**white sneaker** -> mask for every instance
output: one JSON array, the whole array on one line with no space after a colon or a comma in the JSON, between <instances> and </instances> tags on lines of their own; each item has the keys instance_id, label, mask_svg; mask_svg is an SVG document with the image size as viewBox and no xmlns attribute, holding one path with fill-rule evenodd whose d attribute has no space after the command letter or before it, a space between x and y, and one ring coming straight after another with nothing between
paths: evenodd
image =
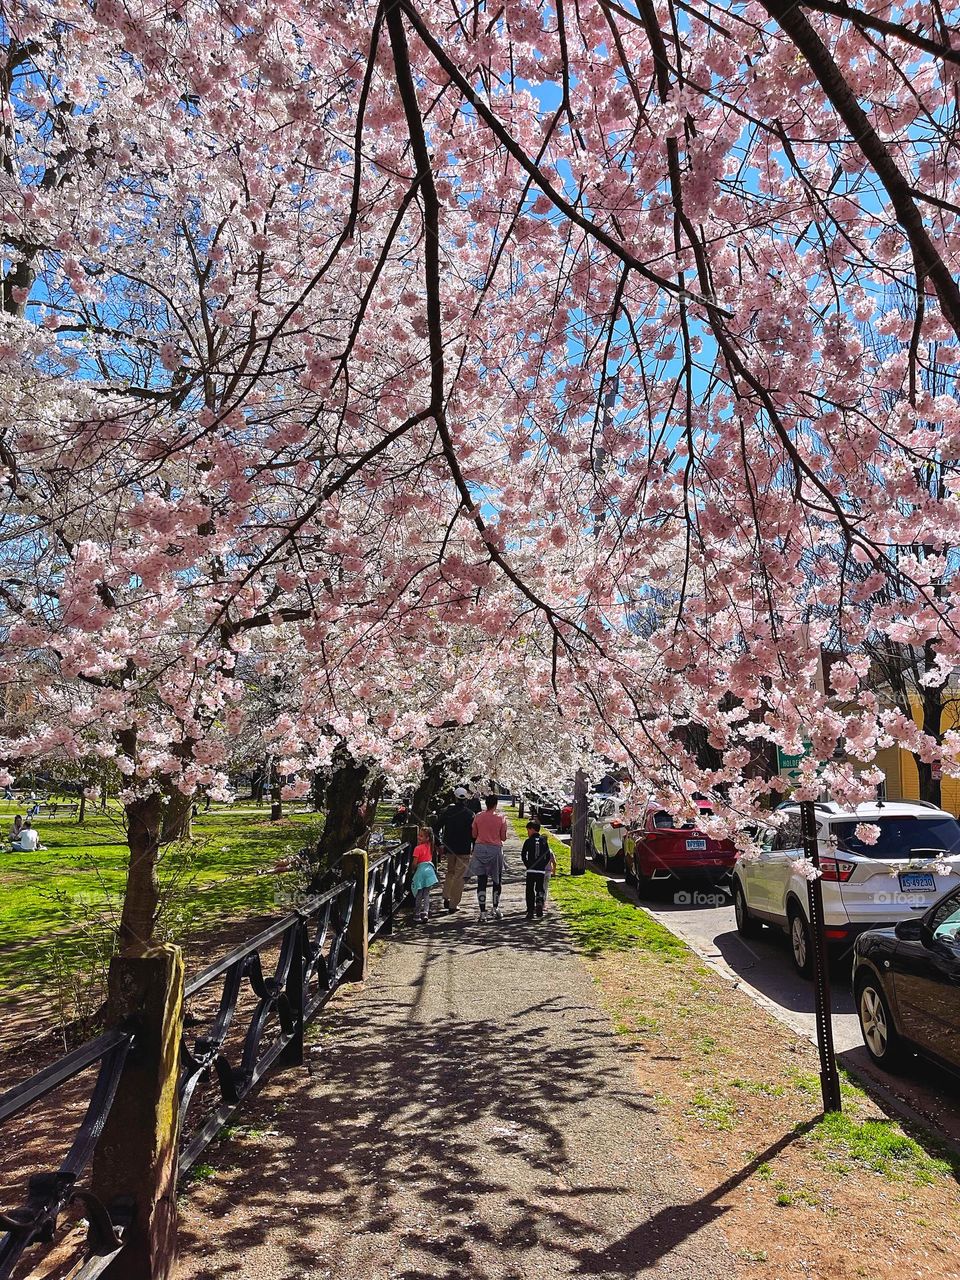
<instances>
[{"instance_id":1,"label":"white sneaker","mask_svg":"<svg viewBox=\"0 0 960 1280\"><path fill-rule=\"evenodd\" d=\"M502 921L504 917L502 910L499 907L494 910L494 918L498 921Z\"/></svg>"},{"instance_id":2,"label":"white sneaker","mask_svg":"<svg viewBox=\"0 0 960 1280\"><path fill-rule=\"evenodd\" d=\"M486 912L482 911L479 915L478 922L481 923L487 923L489 918Z\"/></svg>"}]
</instances>

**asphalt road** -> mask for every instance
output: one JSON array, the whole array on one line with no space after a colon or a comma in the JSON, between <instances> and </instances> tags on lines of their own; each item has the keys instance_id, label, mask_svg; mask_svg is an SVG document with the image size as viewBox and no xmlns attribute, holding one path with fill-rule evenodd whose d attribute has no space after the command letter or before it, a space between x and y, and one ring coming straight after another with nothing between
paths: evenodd
<instances>
[{"instance_id":1,"label":"asphalt road","mask_svg":"<svg viewBox=\"0 0 960 1280\"><path fill-rule=\"evenodd\" d=\"M619 875L608 878L618 891L645 908L714 967L790 1028L816 1042L816 1032L812 984L796 975L785 934L768 928L760 939L748 941L738 936L731 895L711 886L661 892L659 897L640 900ZM919 1058L903 1076L894 1076L876 1069L863 1045L850 982L852 951L830 967L834 1041L840 1064L867 1083L874 1093L903 1117L933 1129L960 1153L960 1116L957 1081L947 1073Z\"/></svg>"}]
</instances>

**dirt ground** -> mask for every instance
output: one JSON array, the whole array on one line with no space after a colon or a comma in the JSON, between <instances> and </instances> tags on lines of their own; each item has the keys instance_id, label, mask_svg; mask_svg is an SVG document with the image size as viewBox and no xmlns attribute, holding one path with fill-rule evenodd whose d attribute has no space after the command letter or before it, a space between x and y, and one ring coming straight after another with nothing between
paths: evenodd
<instances>
[{"instance_id":1,"label":"dirt ground","mask_svg":"<svg viewBox=\"0 0 960 1280\"><path fill-rule=\"evenodd\" d=\"M923 1277L960 1277L960 1188L949 1164L937 1150L918 1146L859 1089L843 1084L843 1119L817 1123L820 1103L818 1054L812 1045L788 1031L693 956L679 960L642 949L604 955L587 961L600 997L624 1043L624 1067L643 1094L653 1099L673 1136L679 1154L703 1193L703 1203L721 1211L718 1224L749 1275L815 1277L819 1280L919 1280Z\"/></svg>"}]
</instances>

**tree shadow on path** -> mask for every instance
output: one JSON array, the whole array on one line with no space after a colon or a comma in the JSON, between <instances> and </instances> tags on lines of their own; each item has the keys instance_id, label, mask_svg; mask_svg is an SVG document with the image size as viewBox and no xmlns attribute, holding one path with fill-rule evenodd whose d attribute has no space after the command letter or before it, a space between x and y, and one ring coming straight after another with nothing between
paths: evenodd
<instances>
[{"instance_id":1,"label":"tree shadow on path","mask_svg":"<svg viewBox=\"0 0 960 1280\"><path fill-rule=\"evenodd\" d=\"M535 934L522 919L484 928L452 915L418 932L402 928L383 954L369 988L338 998L319 1022L308 1050L309 1071L289 1071L272 1080L240 1120L245 1129L214 1148L208 1160L217 1173L191 1188L184 1202L182 1280L270 1276L270 1280L334 1276L341 1280L389 1276L401 1280L590 1275L616 1277L652 1269L665 1277L730 1277L730 1259L718 1238L698 1243L704 1258L673 1257L661 1267L660 1261L723 1211L715 1203L724 1189L685 1204L675 1177L658 1171L665 1147L652 1103L636 1085L630 1056L592 1000L589 980L555 926Z\"/></svg>"}]
</instances>

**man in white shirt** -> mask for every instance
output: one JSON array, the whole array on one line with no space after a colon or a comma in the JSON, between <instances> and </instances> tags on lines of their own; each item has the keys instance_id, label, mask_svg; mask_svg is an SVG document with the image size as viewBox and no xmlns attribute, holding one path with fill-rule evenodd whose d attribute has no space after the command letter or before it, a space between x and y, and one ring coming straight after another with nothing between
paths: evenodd
<instances>
[{"instance_id":1,"label":"man in white shirt","mask_svg":"<svg viewBox=\"0 0 960 1280\"><path fill-rule=\"evenodd\" d=\"M19 847L21 851L36 851L42 847L40 843L38 834L29 819L24 824L20 834Z\"/></svg>"}]
</instances>

